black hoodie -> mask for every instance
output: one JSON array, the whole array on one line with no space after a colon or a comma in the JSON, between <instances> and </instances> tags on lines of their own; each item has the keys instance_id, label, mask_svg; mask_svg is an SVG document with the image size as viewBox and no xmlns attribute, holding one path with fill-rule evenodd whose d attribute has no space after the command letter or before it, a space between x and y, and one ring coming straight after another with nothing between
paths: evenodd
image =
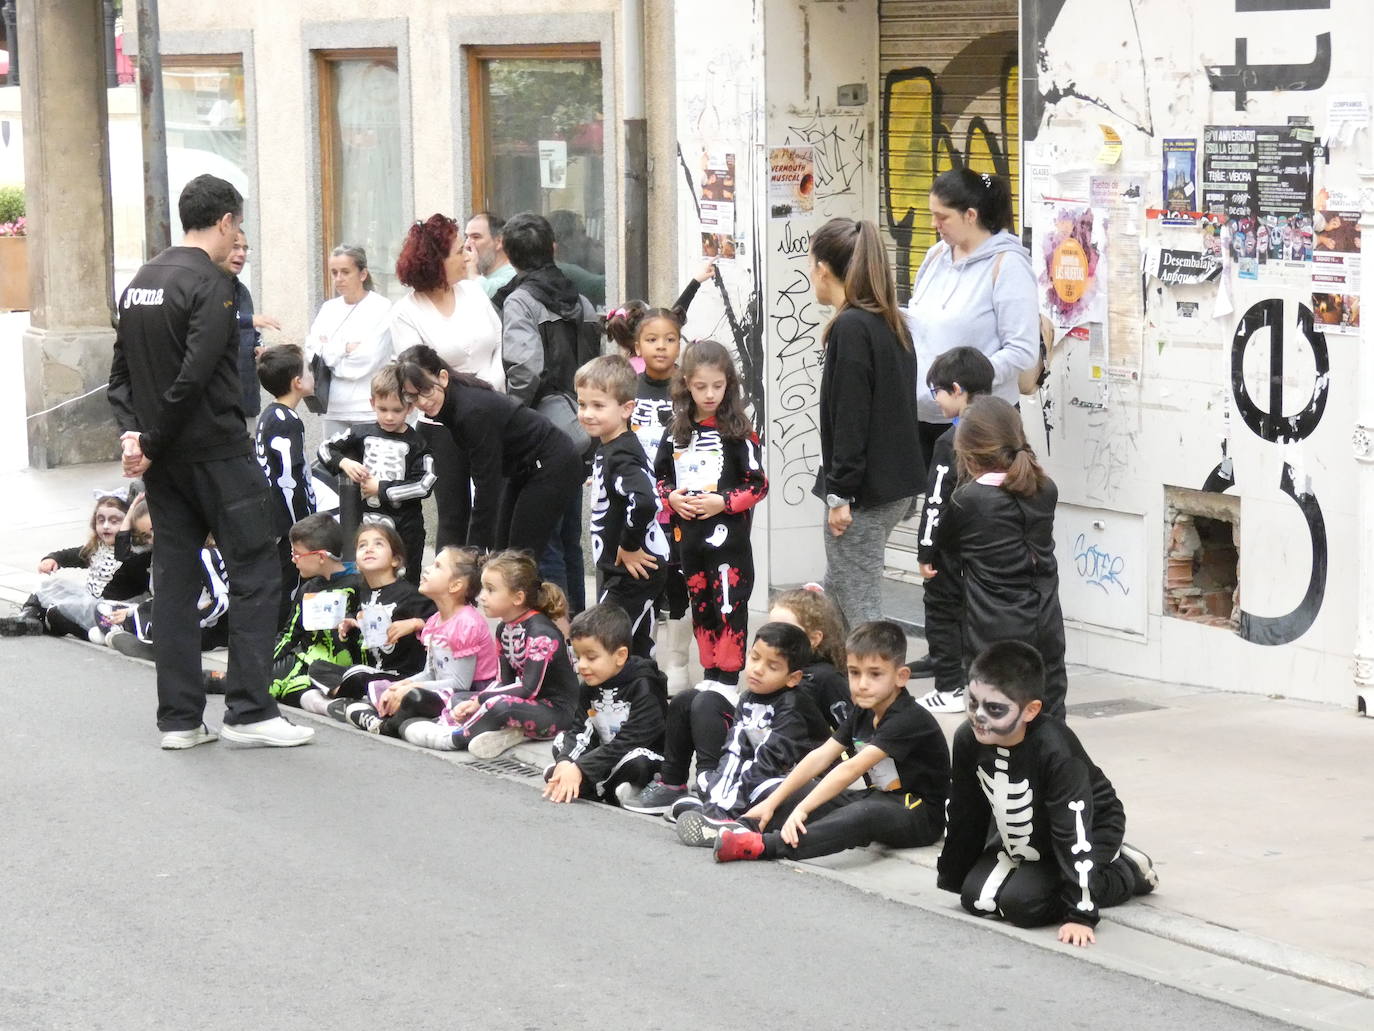
<instances>
[{"instance_id":1,"label":"black hoodie","mask_svg":"<svg viewBox=\"0 0 1374 1031\"><path fill-rule=\"evenodd\" d=\"M622 761L637 749L651 753L653 758L661 758L666 720L667 698L667 678L652 661L632 655L619 673L594 688L580 681L579 704L574 723L553 740L554 762L569 761L578 766L586 780L600 789Z\"/></svg>"}]
</instances>

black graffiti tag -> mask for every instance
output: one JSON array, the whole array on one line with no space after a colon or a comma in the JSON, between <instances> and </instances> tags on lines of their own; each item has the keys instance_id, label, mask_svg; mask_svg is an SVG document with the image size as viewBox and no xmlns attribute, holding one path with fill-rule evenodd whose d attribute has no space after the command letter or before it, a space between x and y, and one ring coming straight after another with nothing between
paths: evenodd
<instances>
[{"instance_id":1,"label":"black graffiti tag","mask_svg":"<svg viewBox=\"0 0 1374 1031\"><path fill-rule=\"evenodd\" d=\"M1292 416L1283 416L1283 387L1284 349L1283 301L1271 298L1254 304L1239 321L1232 344L1232 389L1238 411L1245 424L1262 439L1272 443L1292 443L1309 437L1324 415L1329 385L1329 351L1323 334L1315 330L1312 312L1306 305L1299 305L1297 325L1312 350L1315 372L1311 397L1301 411ZM1259 616L1242 610L1237 633L1245 640L1262 645L1282 645L1298 639L1313 625L1322 606L1328 571L1328 543L1323 514L1315 493L1297 490L1295 470L1286 462L1280 475L1280 490L1296 503L1308 526L1312 552L1309 582L1303 598L1289 613L1275 617ZM1244 356L1253 336L1263 328L1269 331L1269 395L1264 408L1251 396L1243 375ZM1230 461L1225 459L1208 476L1202 490L1222 493L1236 485Z\"/></svg>"}]
</instances>

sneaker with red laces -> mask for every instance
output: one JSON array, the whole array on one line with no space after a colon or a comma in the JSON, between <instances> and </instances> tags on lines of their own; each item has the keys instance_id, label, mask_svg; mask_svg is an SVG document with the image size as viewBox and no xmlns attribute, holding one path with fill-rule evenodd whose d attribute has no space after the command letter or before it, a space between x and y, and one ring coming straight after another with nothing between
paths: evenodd
<instances>
[{"instance_id":1,"label":"sneaker with red laces","mask_svg":"<svg viewBox=\"0 0 1374 1031\"><path fill-rule=\"evenodd\" d=\"M743 828L727 828L720 829L716 837L713 848L714 857L717 862L728 862L740 860L756 860L762 858L764 849L763 837L761 833Z\"/></svg>"}]
</instances>

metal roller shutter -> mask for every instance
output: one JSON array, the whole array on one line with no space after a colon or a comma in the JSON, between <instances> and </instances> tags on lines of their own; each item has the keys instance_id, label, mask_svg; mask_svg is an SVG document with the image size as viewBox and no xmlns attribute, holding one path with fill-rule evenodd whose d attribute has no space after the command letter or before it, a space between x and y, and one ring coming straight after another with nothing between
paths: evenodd
<instances>
[{"instance_id":1,"label":"metal roller shutter","mask_svg":"<svg viewBox=\"0 0 1374 1031\"><path fill-rule=\"evenodd\" d=\"M926 202L934 176L960 164L1011 178L1013 198L1019 198L1018 93L1018 0L882 0L880 7L880 69L882 94L879 147L880 173L880 213L896 275L899 298L905 304L915 272L934 239Z\"/></svg>"}]
</instances>

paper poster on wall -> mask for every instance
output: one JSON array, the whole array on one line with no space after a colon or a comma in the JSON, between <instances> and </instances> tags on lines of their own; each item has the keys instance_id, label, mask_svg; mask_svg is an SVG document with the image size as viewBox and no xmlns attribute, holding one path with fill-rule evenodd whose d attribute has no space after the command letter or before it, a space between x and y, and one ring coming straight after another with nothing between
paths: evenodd
<instances>
[{"instance_id":1,"label":"paper poster on wall","mask_svg":"<svg viewBox=\"0 0 1374 1031\"><path fill-rule=\"evenodd\" d=\"M1106 280L1107 268L1105 213L1087 204L1064 201L1051 201L1040 206L1036 213L1034 267L1041 294L1041 308L1056 328L1056 338L1062 337L1069 329L1089 323L1105 323L1108 317Z\"/></svg>"},{"instance_id":2,"label":"paper poster on wall","mask_svg":"<svg viewBox=\"0 0 1374 1031\"><path fill-rule=\"evenodd\" d=\"M1317 210L1314 214L1314 245L1312 271L1312 307L1315 321L1323 332L1339 335L1358 335L1360 326L1362 243L1358 210L1330 208L1330 194L1323 190L1317 194Z\"/></svg>"},{"instance_id":3,"label":"paper poster on wall","mask_svg":"<svg viewBox=\"0 0 1374 1031\"><path fill-rule=\"evenodd\" d=\"M1092 209L1105 215L1106 265L1099 269L1099 278L1106 288L1108 315L1104 330L1110 345L1110 360L1107 364L1109 374L1115 379L1138 380L1141 371L1143 350L1144 308L1140 279L1141 257L1141 229L1143 222L1145 181L1143 177L1115 173L1091 177L1089 194Z\"/></svg>"},{"instance_id":4,"label":"paper poster on wall","mask_svg":"<svg viewBox=\"0 0 1374 1031\"><path fill-rule=\"evenodd\" d=\"M705 148L701 155L701 176L699 182L699 201L711 203L733 203L735 199L735 156L734 152L718 148Z\"/></svg>"},{"instance_id":5,"label":"paper poster on wall","mask_svg":"<svg viewBox=\"0 0 1374 1031\"><path fill-rule=\"evenodd\" d=\"M799 215L810 214L814 209L815 177L814 146L791 146L768 148L768 177L767 198L771 220L785 220Z\"/></svg>"},{"instance_id":6,"label":"paper poster on wall","mask_svg":"<svg viewBox=\"0 0 1374 1031\"><path fill-rule=\"evenodd\" d=\"M1208 126L1204 128L1202 210L1228 216L1232 254L1243 278L1257 278L1259 266L1270 261L1311 261L1314 139L1310 125L1286 125L1282 126Z\"/></svg>"},{"instance_id":7,"label":"paper poster on wall","mask_svg":"<svg viewBox=\"0 0 1374 1031\"><path fill-rule=\"evenodd\" d=\"M537 142L540 170L540 186L545 189L565 189L567 185L567 142L562 140L541 140Z\"/></svg>"},{"instance_id":8,"label":"paper poster on wall","mask_svg":"<svg viewBox=\"0 0 1374 1031\"><path fill-rule=\"evenodd\" d=\"M1197 210L1198 198L1196 179L1196 156L1197 142L1195 138L1165 138L1163 142L1163 225L1195 225L1195 219L1191 213Z\"/></svg>"},{"instance_id":9,"label":"paper poster on wall","mask_svg":"<svg viewBox=\"0 0 1374 1031\"><path fill-rule=\"evenodd\" d=\"M717 259L721 261L730 261L738 257L738 244L733 234L707 232L703 231L701 235L701 256L710 259Z\"/></svg>"},{"instance_id":10,"label":"paper poster on wall","mask_svg":"<svg viewBox=\"0 0 1374 1031\"><path fill-rule=\"evenodd\" d=\"M1193 251L1168 248L1152 247L1148 253L1145 265L1147 274L1167 285L1197 285L1217 279L1221 273L1221 264L1218 256L1206 251Z\"/></svg>"}]
</instances>

